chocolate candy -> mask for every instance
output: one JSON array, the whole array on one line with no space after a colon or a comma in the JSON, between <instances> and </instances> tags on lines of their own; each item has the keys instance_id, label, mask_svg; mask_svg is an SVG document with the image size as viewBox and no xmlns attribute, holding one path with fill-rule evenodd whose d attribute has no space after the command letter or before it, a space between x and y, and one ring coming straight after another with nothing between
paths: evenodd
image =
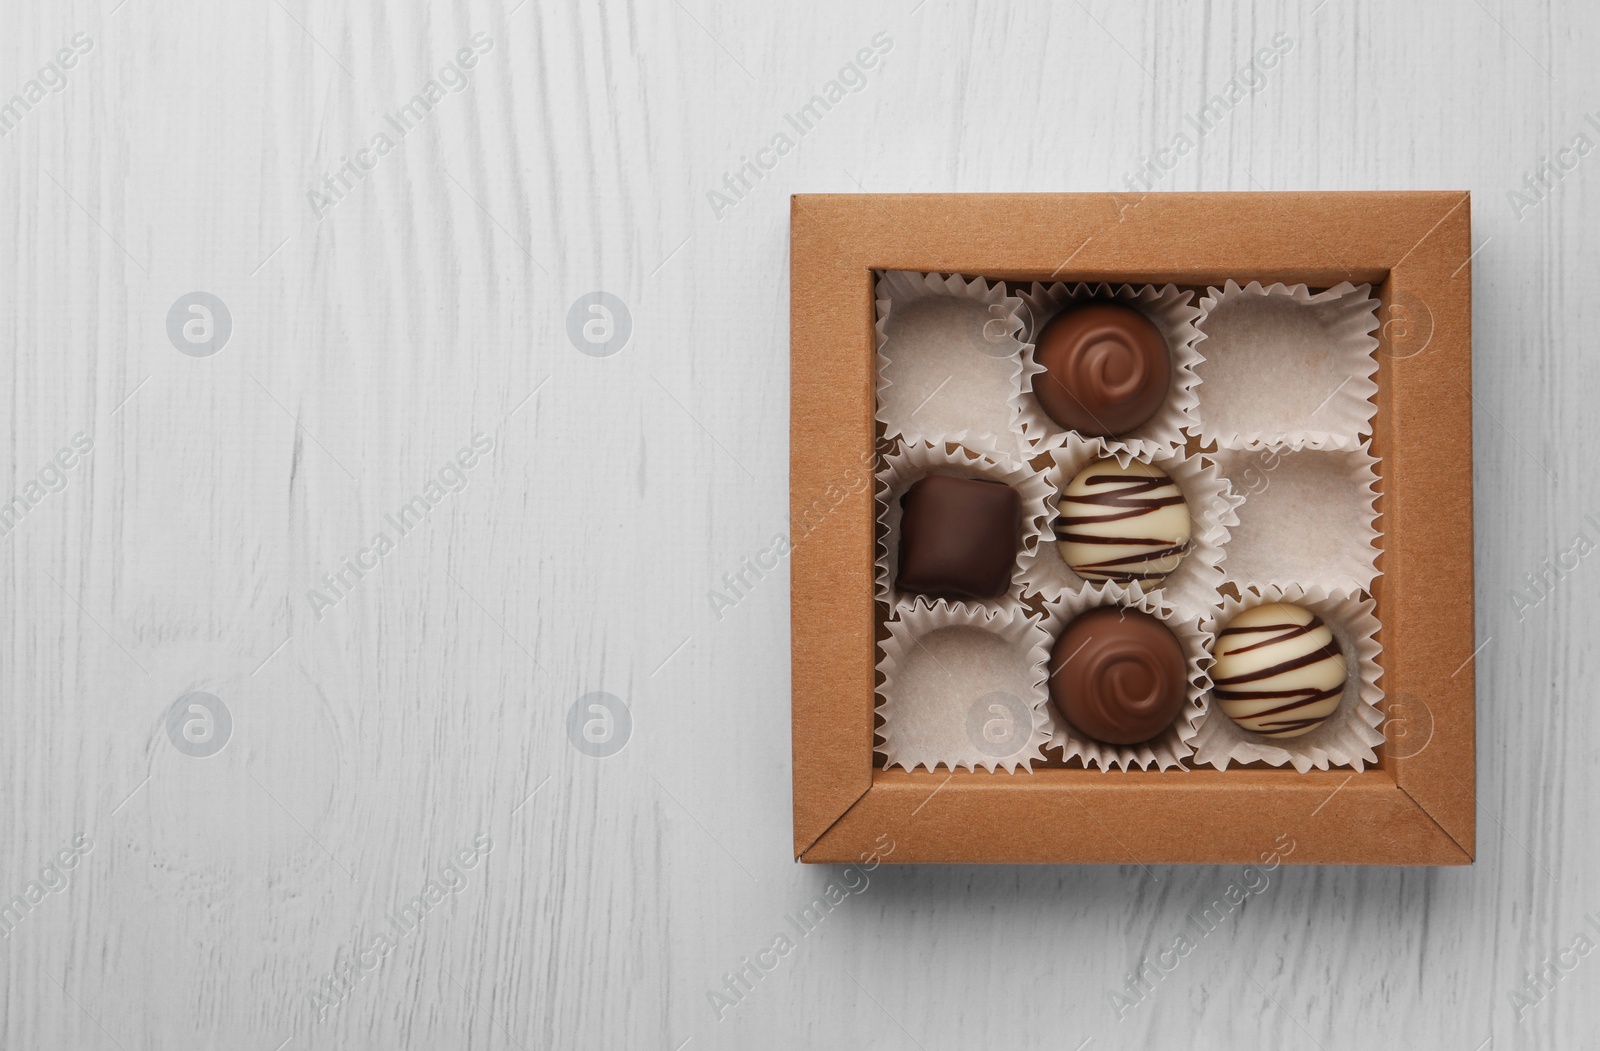
<instances>
[{"instance_id":1,"label":"chocolate candy","mask_svg":"<svg viewBox=\"0 0 1600 1051\"><path fill-rule=\"evenodd\" d=\"M1033 391L1045 413L1062 426L1089 436L1111 437L1128 433L1147 421L1160 409L1169 388L1172 367L1169 352L1160 330L1138 310L1115 304L1101 303L1069 309L1050 320L1036 340L1035 361L1046 370L1033 378Z\"/></svg>"},{"instance_id":2,"label":"chocolate candy","mask_svg":"<svg viewBox=\"0 0 1600 1051\"><path fill-rule=\"evenodd\" d=\"M1054 647L1050 661L1049 694L1058 711L1075 729L1094 739L1108 744L1129 745L1147 741L1163 732L1181 712L1187 696L1186 661L1180 642L1157 618L1138 610L1103 606L1080 615L1070 622Z\"/></svg>"},{"instance_id":3,"label":"chocolate candy","mask_svg":"<svg viewBox=\"0 0 1600 1051\"><path fill-rule=\"evenodd\" d=\"M1214 697L1222 711L1244 729L1271 738L1291 738L1310 732L1336 711L1346 687L1346 665L1338 642L1324 622L1311 611L1292 604L1276 603L1254 607L1238 614L1218 636L1213 651Z\"/></svg>"},{"instance_id":4,"label":"chocolate candy","mask_svg":"<svg viewBox=\"0 0 1600 1051\"><path fill-rule=\"evenodd\" d=\"M1016 560L1021 524L1020 497L1009 485L994 481L933 474L913 484L901 499L902 513L898 581L900 590L950 598L993 599L1007 592Z\"/></svg>"},{"instance_id":5,"label":"chocolate candy","mask_svg":"<svg viewBox=\"0 0 1600 1051\"><path fill-rule=\"evenodd\" d=\"M1136 460L1123 467L1111 458L1091 462L1067 485L1054 526L1061 556L1075 572L1089 581L1155 581L1177 569L1191 538L1191 520L1182 492L1160 468Z\"/></svg>"}]
</instances>

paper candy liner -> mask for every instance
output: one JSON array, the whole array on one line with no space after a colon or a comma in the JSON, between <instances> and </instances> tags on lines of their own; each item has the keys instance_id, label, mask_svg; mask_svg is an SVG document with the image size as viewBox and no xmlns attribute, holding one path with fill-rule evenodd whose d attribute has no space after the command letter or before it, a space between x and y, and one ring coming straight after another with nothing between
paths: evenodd
<instances>
[{"instance_id":1,"label":"paper candy liner","mask_svg":"<svg viewBox=\"0 0 1600 1051\"><path fill-rule=\"evenodd\" d=\"M1176 569L1158 582L1142 581L1131 582L1183 614L1199 617L1215 606L1217 589L1223 581L1222 563L1236 518L1236 509L1242 501L1205 456L1177 454L1136 457L1158 466L1170 476L1182 492L1191 517L1191 546ZM1048 601L1087 587L1099 587L1075 573L1061 557L1059 544L1054 540L1053 524L1062 492L1080 470L1103 455L1103 444L1070 433L1052 454L1053 466L1044 474L1050 489L1050 512L1042 530L1038 554L1029 564L1024 593L1037 594ZM1124 462L1132 458L1126 450L1115 458Z\"/></svg>"},{"instance_id":2,"label":"paper candy liner","mask_svg":"<svg viewBox=\"0 0 1600 1051\"><path fill-rule=\"evenodd\" d=\"M1300 439L1321 448L1355 448L1368 433L1375 410L1376 337L1378 300L1371 294L1371 286L1343 283L1314 295L1303 285L1240 285L1230 280L1220 289L1212 287L1200 302L1203 362L1197 370L1201 379L1198 435L1206 445L1214 441L1220 448L1245 449Z\"/></svg>"},{"instance_id":3,"label":"paper candy liner","mask_svg":"<svg viewBox=\"0 0 1600 1051\"><path fill-rule=\"evenodd\" d=\"M890 635L882 644L878 669L885 681L878 687L881 743L874 748L885 757L885 766L918 767L1017 772L1044 758L1042 749L1049 739L1045 679L1050 640L1036 620L1019 608L997 609L939 599L902 603L886 626Z\"/></svg>"},{"instance_id":4,"label":"paper candy liner","mask_svg":"<svg viewBox=\"0 0 1600 1051\"><path fill-rule=\"evenodd\" d=\"M887 439L946 441L959 434L969 447L1025 460L1025 444L1013 427L1010 398L1022 368L1021 350L1024 325L1020 299L1007 295L1002 282L902 271L886 271L876 281L878 393L877 418L884 426Z\"/></svg>"},{"instance_id":5,"label":"paper candy liner","mask_svg":"<svg viewBox=\"0 0 1600 1051\"><path fill-rule=\"evenodd\" d=\"M1184 429L1195 424L1193 413L1199 401L1195 389L1199 381L1195 368L1202 359L1196 345L1201 336L1196 325L1201 313L1191 302L1195 293L1167 285L1053 284L1047 287L1037 282L1021 296L1029 321L1026 344L1022 351L1023 366L1010 396L1018 430L1038 452L1054 450L1075 434L1046 415L1032 391L1033 377L1045 371L1035 360L1035 342L1044 325L1064 309L1092 302L1112 302L1135 308L1152 321L1165 337L1173 365L1168 395L1157 414L1130 433L1112 438L1082 437L1108 452L1145 458L1184 446Z\"/></svg>"},{"instance_id":6,"label":"paper candy liner","mask_svg":"<svg viewBox=\"0 0 1600 1051\"><path fill-rule=\"evenodd\" d=\"M1204 697L1211 687L1204 670L1210 641L1197 616L1179 614L1154 596L1145 594L1136 582L1125 588L1113 582L1070 592L1047 604L1042 626L1047 635L1051 650L1071 620L1089 610L1103 606L1120 606L1148 613L1163 621L1181 643L1187 658L1188 697L1184 708L1170 727L1152 741L1130 746L1111 745L1088 738L1073 728L1052 704L1047 707L1051 723L1050 748L1059 748L1067 761L1078 757L1087 768L1158 770L1181 768L1184 760L1194 752L1191 743L1203 714ZM1048 680L1048 651L1041 671Z\"/></svg>"},{"instance_id":7,"label":"paper candy liner","mask_svg":"<svg viewBox=\"0 0 1600 1051\"><path fill-rule=\"evenodd\" d=\"M1222 567L1226 579L1241 589L1321 585L1331 590L1367 590L1377 575L1376 464L1365 443L1354 449L1317 449L1300 439L1279 448L1251 450L1221 450L1212 455L1219 470L1242 500L1224 552Z\"/></svg>"},{"instance_id":8,"label":"paper candy liner","mask_svg":"<svg viewBox=\"0 0 1600 1051\"><path fill-rule=\"evenodd\" d=\"M916 482L931 474L987 479L1011 485L1020 495L1022 520L1018 559L1007 594L982 605L1019 606L1026 581L1035 561L1046 516L1054 513L1050 505L1051 489L1041 473L1006 458L943 443L935 445L919 442L906 444L898 451L885 456L877 477L879 537L875 567L877 598L892 605L913 600L917 595L900 591L896 585L900 543L901 497Z\"/></svg>"},{"instance_id":9,"label":"paper candy liner","mask_svg":"<svg viewBox=\"0 0 1600 1051\"><path fill-rule=\"evenodd\" d=\"M1264 762L1272 766L1292 765L1301 774L1313 768L1348 767L1358 772L1378 760L1374 749L1385 741L1378 727L1382 720L1379 657L1382 649L1374 636L1379 629L1374 603L1357 595L1320 588L1268 588L1260 595L1247 593L1243 599L1225 598L1205 627L1213 639L1239 612L1263 604L1286 602L1302 606L1317 614L1331 629L1342 650L1347 664L1347 684L1339 706L1324 723L1298 738L1270 739L1243 730L1212 702L1194 740L1195 762L1226 770L1230 763Z\"/></svg>"}]
</instances>

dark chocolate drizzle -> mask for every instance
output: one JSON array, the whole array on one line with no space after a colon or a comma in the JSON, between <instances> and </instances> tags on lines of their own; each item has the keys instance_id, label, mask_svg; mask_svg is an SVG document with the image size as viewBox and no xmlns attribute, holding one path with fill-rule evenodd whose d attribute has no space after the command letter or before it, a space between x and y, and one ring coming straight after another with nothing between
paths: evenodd
<instances>
[{"instance_id":1,"label":"dark chocolate drizzle","mask_svg":"<svg viewBox=\"0 0 1600 1051\"><path fill-rule=\"evenodd\" d=\"M1285 703L1240 718L1252 724L1247 729L1266 737L1287 736L1325 722L1326 716L1292 717L1295 713L1326 700L1342 695L1346 685L1343 674L1336 686L1326 689L1307 687L1285 689L1239 688L1333 658L1342 658L1342 651L1336 639L1330 638L1329 642L1309 652L1257 671L1233 676L1214 676L1214 697L1220 701L1247 701L1280 700ZM1230 626L1217 634L1219 638L1277 632L1269 637L1228 652L1230 656L1289 641L1326 627L1321 619L1313 613L1306 624L1280 623L1241 627Z\"/></svg>"},{"instance_id":2,"label":"dark chocolate drizzle","mask_svg":"<svg viewBox=\"0 0 1600 1051\"><path fill-rule=\"evenodd\" d=\"M1170 478L1146 478L1112 474L1094 474L1085 479L1086 484L1118 484L1118 489L1066 496L1062 502L1112 508L1114 513L1102 515L1057 515L1052 524L1057 541L1094 545L1137 546L1148 548L1122 557L1073 566L1080 575L1090 579L1106 579L1124 582L1162 578L1171 572L1141 568L1174 555L1181 555L1190 548L1190 541L1174 545L1171 538L1124 536L1101 536L1073 531L1078 526L1124 521L1153 513L1159 508L1184 504L1184 496Z\"/></svg>"}]
</instances>

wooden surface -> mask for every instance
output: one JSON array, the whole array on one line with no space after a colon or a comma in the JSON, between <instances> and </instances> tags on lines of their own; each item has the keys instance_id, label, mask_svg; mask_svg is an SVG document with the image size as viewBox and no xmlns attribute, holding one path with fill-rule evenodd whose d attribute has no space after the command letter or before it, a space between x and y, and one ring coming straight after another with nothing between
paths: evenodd
<instances>
[{"instance_id":1,"label":"wooden surface","mask_svg":"<svg viewBox=\"0 0 1600 1051\"><path fill-rule=\"evenodd\" d=\"M0 901L25 903L0 945L0 1048L298 1048L1063 1047L1546 1048L1582 1046L1594 1029L1600 956L1570 951L1600 905L1593 885L1595 564L1575 555L1544 598L1524 578L1600 539L1599 496L1582 427L1593 427L1596 156L1531 192L1524 177L1594 127L1600 12L1461 1L1411 6L1316 0L1292 6L839 4L778 9L687 0L633 5L211 5L112 0L0 9L0 106L75 38L90 44L0 139L0 348L9 367L4 495L39 481L37 505L5 536L6 647L0 653ZM1480 771L1477 865L1453 870L1159 867L830 869L790 861L787 564L751 571L787 527L787 230L790 192L1118 189L1280 32L1293 45L1154 189L1429 188L1473 191ZM338 601L308 598L478 434L494 447ZM334 201L307 198L475 38L467 88L446 94ZM175 301L201 290L227 304L233 333L212 357L178 353L166 323ZM871 70L785 154L758 154L855 54L878 47ZM609 357L569 336L568 311L597 289L628 305L630 340ZM196 690L219 697L232 723L216 755L185 738L166 713ZM745 1001L718 1014L707 997L748 960L775 962ZM592 703L600 690L627 704L632 735L608 758ZM1130 996L1127 974L1189 931L1197 942L1173 969ZM356 952L375 965L319 1018L324 980ZM748 157L776 163L732 204L707 199ZM1514 1005L1527 973L1562 953L1571 970ZM46 465L80 433L93 449L59 474ZM1234 885L1243 904L1193 922Z\"/></svg>"}]
</instances>

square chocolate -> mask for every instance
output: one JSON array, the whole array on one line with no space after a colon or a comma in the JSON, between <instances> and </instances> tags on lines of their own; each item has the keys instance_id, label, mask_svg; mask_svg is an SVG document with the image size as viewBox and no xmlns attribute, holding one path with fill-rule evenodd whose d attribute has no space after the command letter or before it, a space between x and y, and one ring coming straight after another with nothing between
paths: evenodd
<instances>
[{"instance_id":1,"label":"square chocolate","mask_svg":"<svg viewBox=\"0 0 1600 1051\"><path fill-rule=\"evenodd\" d=\"M901 498L902 513L898 583L900 590L949 598L994 599L1008 590L1016 560L1020 531L1020 497L1009 485L995 481L933 474L913 484Z\"/></svg>"}]
</instances>

